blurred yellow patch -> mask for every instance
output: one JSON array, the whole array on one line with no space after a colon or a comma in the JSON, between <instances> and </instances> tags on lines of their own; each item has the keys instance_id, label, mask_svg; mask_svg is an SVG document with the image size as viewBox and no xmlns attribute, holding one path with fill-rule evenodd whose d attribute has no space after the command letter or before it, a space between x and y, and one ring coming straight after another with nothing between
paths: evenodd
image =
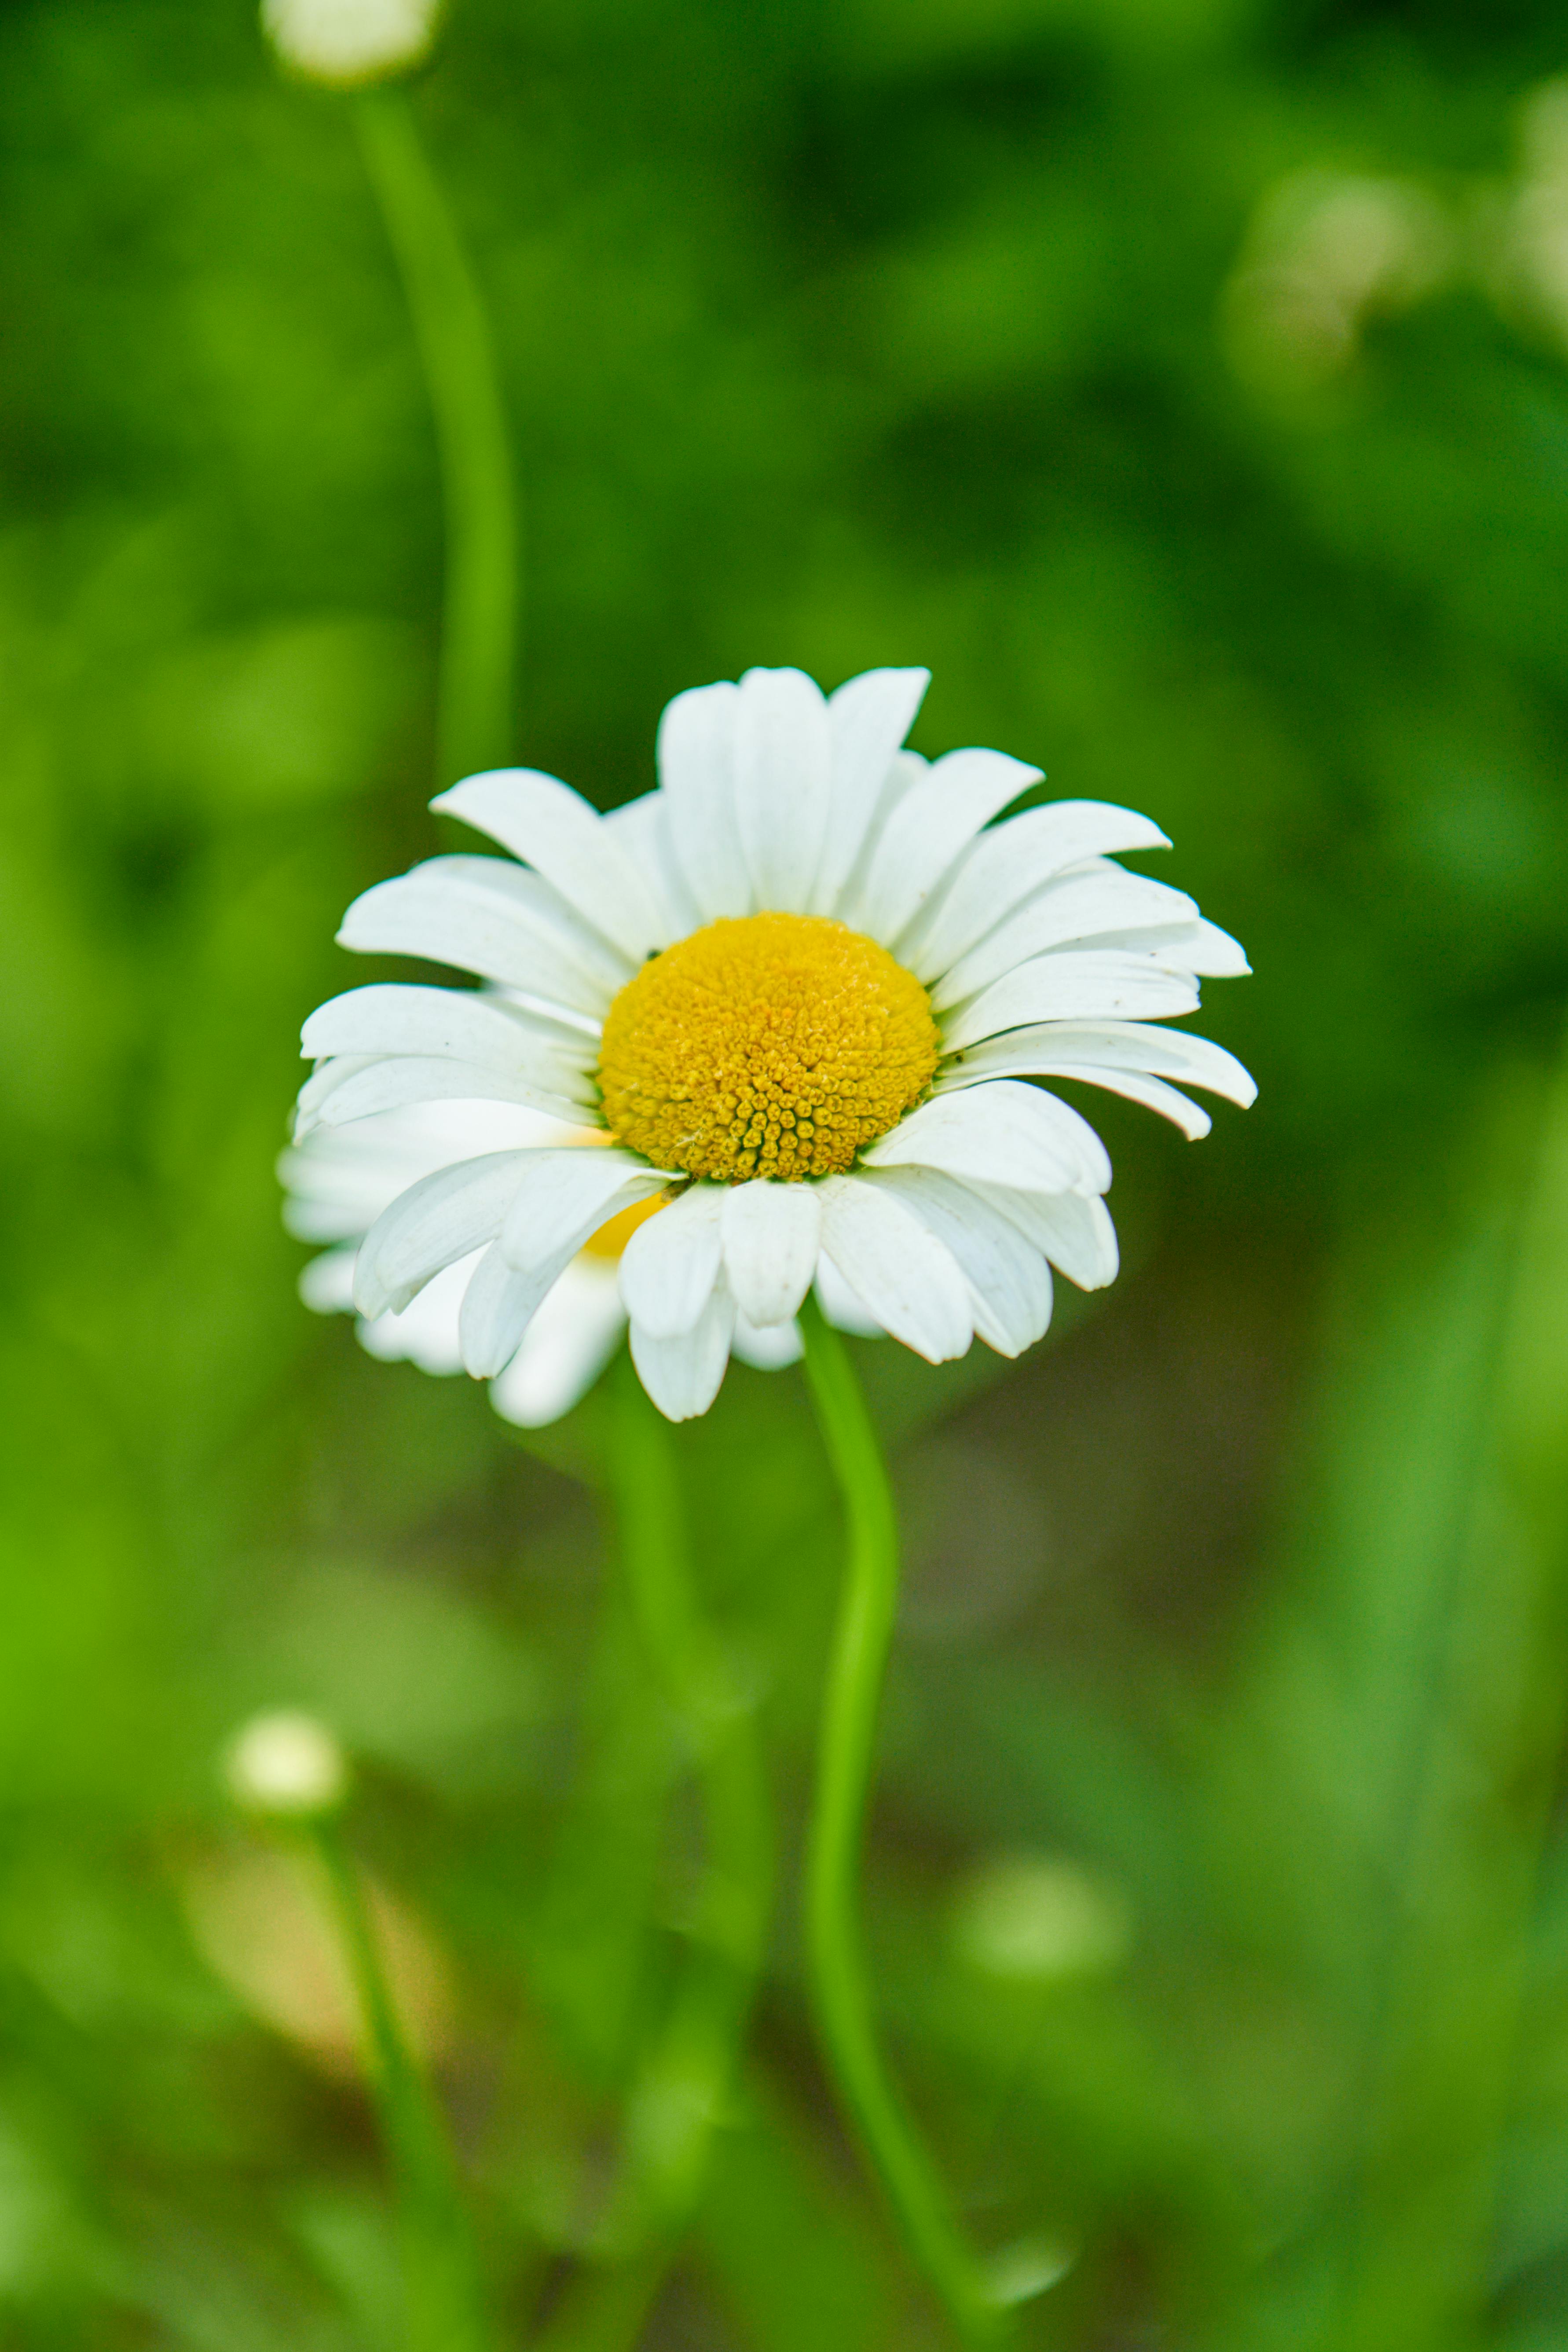
<instances>
[{"instance_id":1,"label":"blurred yellow patch","mask_svg":"<svg viewBox=\"0 0 1568 2352\"><path fill-rule=\"evenodd\" d=\"M364 2040L362 2011L350 1975L325 1874L308 1853L251 1850L208 1856L183 1872L180 1893L194 1940L210 1966L254 2016L294 2042L327 2073L341 2078L360 2071ZM442 2056L453 2038L455 2009L449 1966L427 1930L383 1886L367 1880L366 1899L392 1998L411 2044L426 2062Z\"/></svg>"}]
</instances>

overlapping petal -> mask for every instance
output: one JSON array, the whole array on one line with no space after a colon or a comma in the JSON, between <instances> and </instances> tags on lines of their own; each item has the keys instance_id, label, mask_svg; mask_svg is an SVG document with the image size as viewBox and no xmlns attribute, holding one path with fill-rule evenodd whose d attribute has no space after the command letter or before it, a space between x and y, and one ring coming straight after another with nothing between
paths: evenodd
<instances>
[{"instance_id":1,"label":"overlapping petal","mask_svg":"<svg viewBox=\"0 0 1568 2352\"><path fill-rule=\"evenodd\" d=\"M661 1190L670 1180L667 1171L652 1171L638 1156L620 1149L544 1149L523 1156L498 1233L502 1253L514 1270L527 1275L544 1262L569 1257L611 1217Z\"/></svg>"},{"instance_id":2,"label":"overlapping petal","mask_svg":"<svg viewBox=\"0 0 1568 2352\"><path fill-rule=\"evenodd\" d=\"M843 909L845 921L892 946L919 914L947 873L956 856L1004 807L1040 777L1041 772L1004 753L975 749L952 752L938 760L892 810L874 845L864 882Z\"/></svg>"},{"instance_id":3,"label":"overlapping petal","mask_svg":"<svg viewBox=\"0 0 1568 2352\"><path fill-rule=\"evenodd\" d=\"M886 668L865 673L844 683L829 698L827 706L831 750L831 798L824 843L811 899L812 912L837 914L841 895L856 869L881 805L888 777L929 683L928 670Z\"/></svg>"},{"instance_id":4,"label":"overlapping petal","mask_svg":"<svg viewBox=\"0 0 1568 2352\"><path fill-rule=\"evenodd\" d=\"M659 725L655 750L661 790L668 803L672 845L680 872L705 921L751 911L751 884L738 825L736 787L736 743L740 688L728 682L686 690L667 706Z\"/></svg>"},{"instance_id":5,"label":"overlapping petal","mask_svg":"<svg viewBox=\"0 0 1568 2352\"><path fill-rule=\"evenodd\" d=\"M436 1273L493 1239L505 1219L531 1154L509 1150L465 1160L428 1175L400 1194L371 1225L360 1253L356 1269L354 1297L357 1311L369 1318L402 1309Z\"/></svg>"},{"instance_id":6,"label":"overlapping petal","mask_svg":"<svg viewBox=\"0 0 1568 2352\"><path fill-rule=\"evenodd\" d=\"M829 1176L816 1185L821 1202L823 1253L874 1323L931 1362L946 1360L965 1353L974 1332L970 1296L964 1274L946 1245L892 1192L858 1177Z\"/></svg>"},{"instance_id":7,"label":"overlapping petal","mask_svg":"<svg viewBox=\"0 0 1568 2352\"><path fill-rule=\"evenodd\" d=\"M631 1324L630 1347L638 1373L653 1402L669 1419L677 1421L696 1417L708 1410L723 1381L735 1325L734 1303L722 1281L716 1287L705 1310L690 1329L674 1337L659 1337Z\"/></svg>"},{"instance_id":8,"label":"overlapping petal","mask_svg":"<svg viewBox=\"0 0 1568 2352\"><path fill-rule=\"evenodd\" d=\"M1105 803L1067 802L1025 811L1004 825L983 831L956 860L939 892L933 894L923 915L907 929L900 948L910 969L925 982L936 980L1040 887L1084 861L1119 852L1169 847L1167 837L1145 817Z\"/></svg>"},{"instance_id":9,"label":"overlapping petal","mask_svg":"<svg viewBox=\"0 0 1568 2352\"><path fill-rule=\"evenodd\" d=\"M821 1234L821 1207L817 1187L756 1181L728 1189L722 1207L722 1236L727 1276L740 1314L760 1329L792 1322L813 1279L820 1254Z\"/></svg>"},{"instance_id":10,"label":"overlapping petal","mask_svg":"<svg viewBox=\"0 0 1568 2352\"><path fill-rule=\"evenodd\" d=\"M694 1328L711 1300L723 1262L719 1224L725 1188L706 1183L695 1185L633 1233L621 1258L620 1283L622 1300L633 1325L655 1339L676 1339Z\"/></svg>"},{"instance_id":11,"label":"overlapping petal","mask_svg":"<svg viewBox=\"0 0 1568 2352\"><path fill-rule=\"evenodd\" d=\"M861 1155L868 1168L927 1167L961 1178L1006 1183L1025 1191L1103 1192L1109 1188L1112 1171L1104 1147L1092 1127L1069 1106L1045 1091L1015 1080L999 1081L936 1097L925 1104Z\"/></svg>"},{"instance_id":12,"label":"overlapping petal","mask_svg":"<svg viewBox=\"0 0 1568 2352\"><path fill-rule=\"evenodd\" d=\"M559 780L533 770L509 769L470 776L436 798L431 805L484 832L544 877L578 917L634 961L653 945L660 927L657 908L640 874L596 809Z\"/></svg>"},{"instance_id":13,"label":"overlapping petal","mask_svg":"<svg viewBox=\"0 0 1568 2352\"><path fill-rule=\"evenodd\" d=\"M613 995L633 971L634 961L592 932L543 877L501 858L454 856L429 860L408 874L372 887L350 907L338 935L340 944L357 951L403 954L454 966L578 1016L578 1025L596 1029Z\"/></svg>"}]
</instances>

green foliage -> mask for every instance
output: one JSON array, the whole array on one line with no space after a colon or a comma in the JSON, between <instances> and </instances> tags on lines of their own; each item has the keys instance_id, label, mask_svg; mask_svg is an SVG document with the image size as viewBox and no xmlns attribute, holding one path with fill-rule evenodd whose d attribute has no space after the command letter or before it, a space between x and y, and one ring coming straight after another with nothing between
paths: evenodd
<instances>
[{"instance_id":1,"label":"green foliage","mask_svg":"<svg viewBox=\"0 0 1568 2352\"><path fill-rule=\"evenodd\" d=\"M1017 1369L859 1351L899 1457L912 1559L868 1874L869 1935L894 2059L973 2237L1061 2277L1022 2309L1026 2345L1550 2352L1568 2342L1568 1859L1561 1821L1568 1475L1568 1160L1559 1030L1568 987L1568 322L1550 258L1568 205L1545 80L1563 65L1555 11L1312 0L848 0L837 7L459 0L412 101L493 312L526 519L518 748L609 805L648 784L656 711L682 686L783 660L832 681L877 661L932 664L923 746L989 741L1043 762L1057 791L1147 807L1176 839L1176 877L1253 950L1259 975L1205 1013L1264 1087L1198 1150L1112 1107L1124 1279ZM278 79L242 0L16 0L0 19L0 1157L9 1222L0 1369L0 2340L22 2352L382 2352L398 2340L390 2200L340 2022L300 2027L317 1947L298 1890L241 1967L211 1922L268 1853L225 1813L214 1759L256 1706L319 1708L355 1749L361 1790L345 1834L412 1938L502 2341L872 2352L943 2340L831 2115L805 2016L798 1926L799 1838L841 1536L799 1376L731 1371L715 1414L674 1441L704 1599L760 1709L779 1815L782 1883L750 2056L681 2251L612 2242L623 2104L687 1980L701 1832L689 1764L605 1540L604 1396L524 1448L470 1385L378 1364L298 1307L273 1181L305 1012L353 978L331 936L353 892L428 851L441 539L435 446L400 289L343 104Z\"/></svg>"}]
</instances>

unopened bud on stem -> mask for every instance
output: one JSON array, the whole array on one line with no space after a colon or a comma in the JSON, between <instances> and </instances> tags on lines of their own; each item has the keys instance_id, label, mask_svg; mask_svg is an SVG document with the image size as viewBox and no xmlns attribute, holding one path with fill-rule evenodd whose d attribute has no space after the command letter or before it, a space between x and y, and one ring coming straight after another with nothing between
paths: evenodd
<instances>
[{"instance_id":1,"label":"unopened bud on stem","mask_svg":"<svg viewBox=\"0 0 1568 2352\"><path fill-rule=\"evenodd\" d=\"M348 1789L348 1765L337 1740L316 1718L299 1712L279 1711L256 1716L241 1728L227 1751L224 1767L226 1785L236 1802L253 1813L302 1821L328 1814L342 1801Z\"/></svg>"},{"instance_id":2,"label":"unopened bud on stem","mask_svg":"<svg viewBox=\"0 0 1568 2352\"><path fill-rule=\"evenodd\" d=\"M425 58L433 39L441 0L262 0L261 16L266 34L287 68L304 78L336 89L357 88L411 70Z\"/></svg>"}]
</instances>

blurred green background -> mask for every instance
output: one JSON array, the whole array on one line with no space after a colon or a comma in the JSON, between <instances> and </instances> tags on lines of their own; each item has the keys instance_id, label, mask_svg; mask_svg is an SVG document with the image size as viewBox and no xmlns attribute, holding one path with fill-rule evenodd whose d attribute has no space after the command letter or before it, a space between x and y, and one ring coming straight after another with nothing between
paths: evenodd
<instances>
[{"instance_id":1,"label":"blurred green background","mask_svg":"<svg viewBox=\"0 0 1568 2352\"><path fill-rule=\"evenodd\" d=\"M1022 2319L1028 2345L1230 2352L1568 2348L1568 1867L1561 1800L1568 1509L1568 1113L1556 1071L1568 961L1568 100L1563 15L1544 0L461 0L412 99L495 317L528 522L518 747L608 806L649 786L655 715L674 690L756 664L932 666L918 746L992 743L1044 764L1056 789L1149 810L1177 844L1164 868L1249 947L1257 978L1211 989L1200 1026L1249 1061L1264 1091L1200 1148L1102 1097L1126 1270L1024 1362L928 1370L889 1346L858 1351L896 1456L911 1555L868 1874L872 1948L894 2060L978 2242L1041 2233L1072 2260ZM302 1883L225 1811L214 1758L249 1709L318 1707L360 1759L351 1836L395 1913L413 2006L453 2116L508 2346L592 2244L624 2091L680 1945L690 1810L603 1556L594 1406L525 1447L471 1384L379 1364L298 1306L273 1180L307 1010L362 976L330 943L353 893L425 854L442 531L433 438L401 292L341 102L281 82L242 0L11 0L0 15L0 726L5 1321L0 1349L0 2346L390 2352L396 2328L382 2165ZM701 2352L888 2352L944 2342L831 2116L803 2006L793 1880L840 1532L798 1376L732 1371L713 1415L679 1433L706 1594L763 1688L785 1877L753 2053L698 2215L642 2340Z\"/></svg>"}]
</instances>

